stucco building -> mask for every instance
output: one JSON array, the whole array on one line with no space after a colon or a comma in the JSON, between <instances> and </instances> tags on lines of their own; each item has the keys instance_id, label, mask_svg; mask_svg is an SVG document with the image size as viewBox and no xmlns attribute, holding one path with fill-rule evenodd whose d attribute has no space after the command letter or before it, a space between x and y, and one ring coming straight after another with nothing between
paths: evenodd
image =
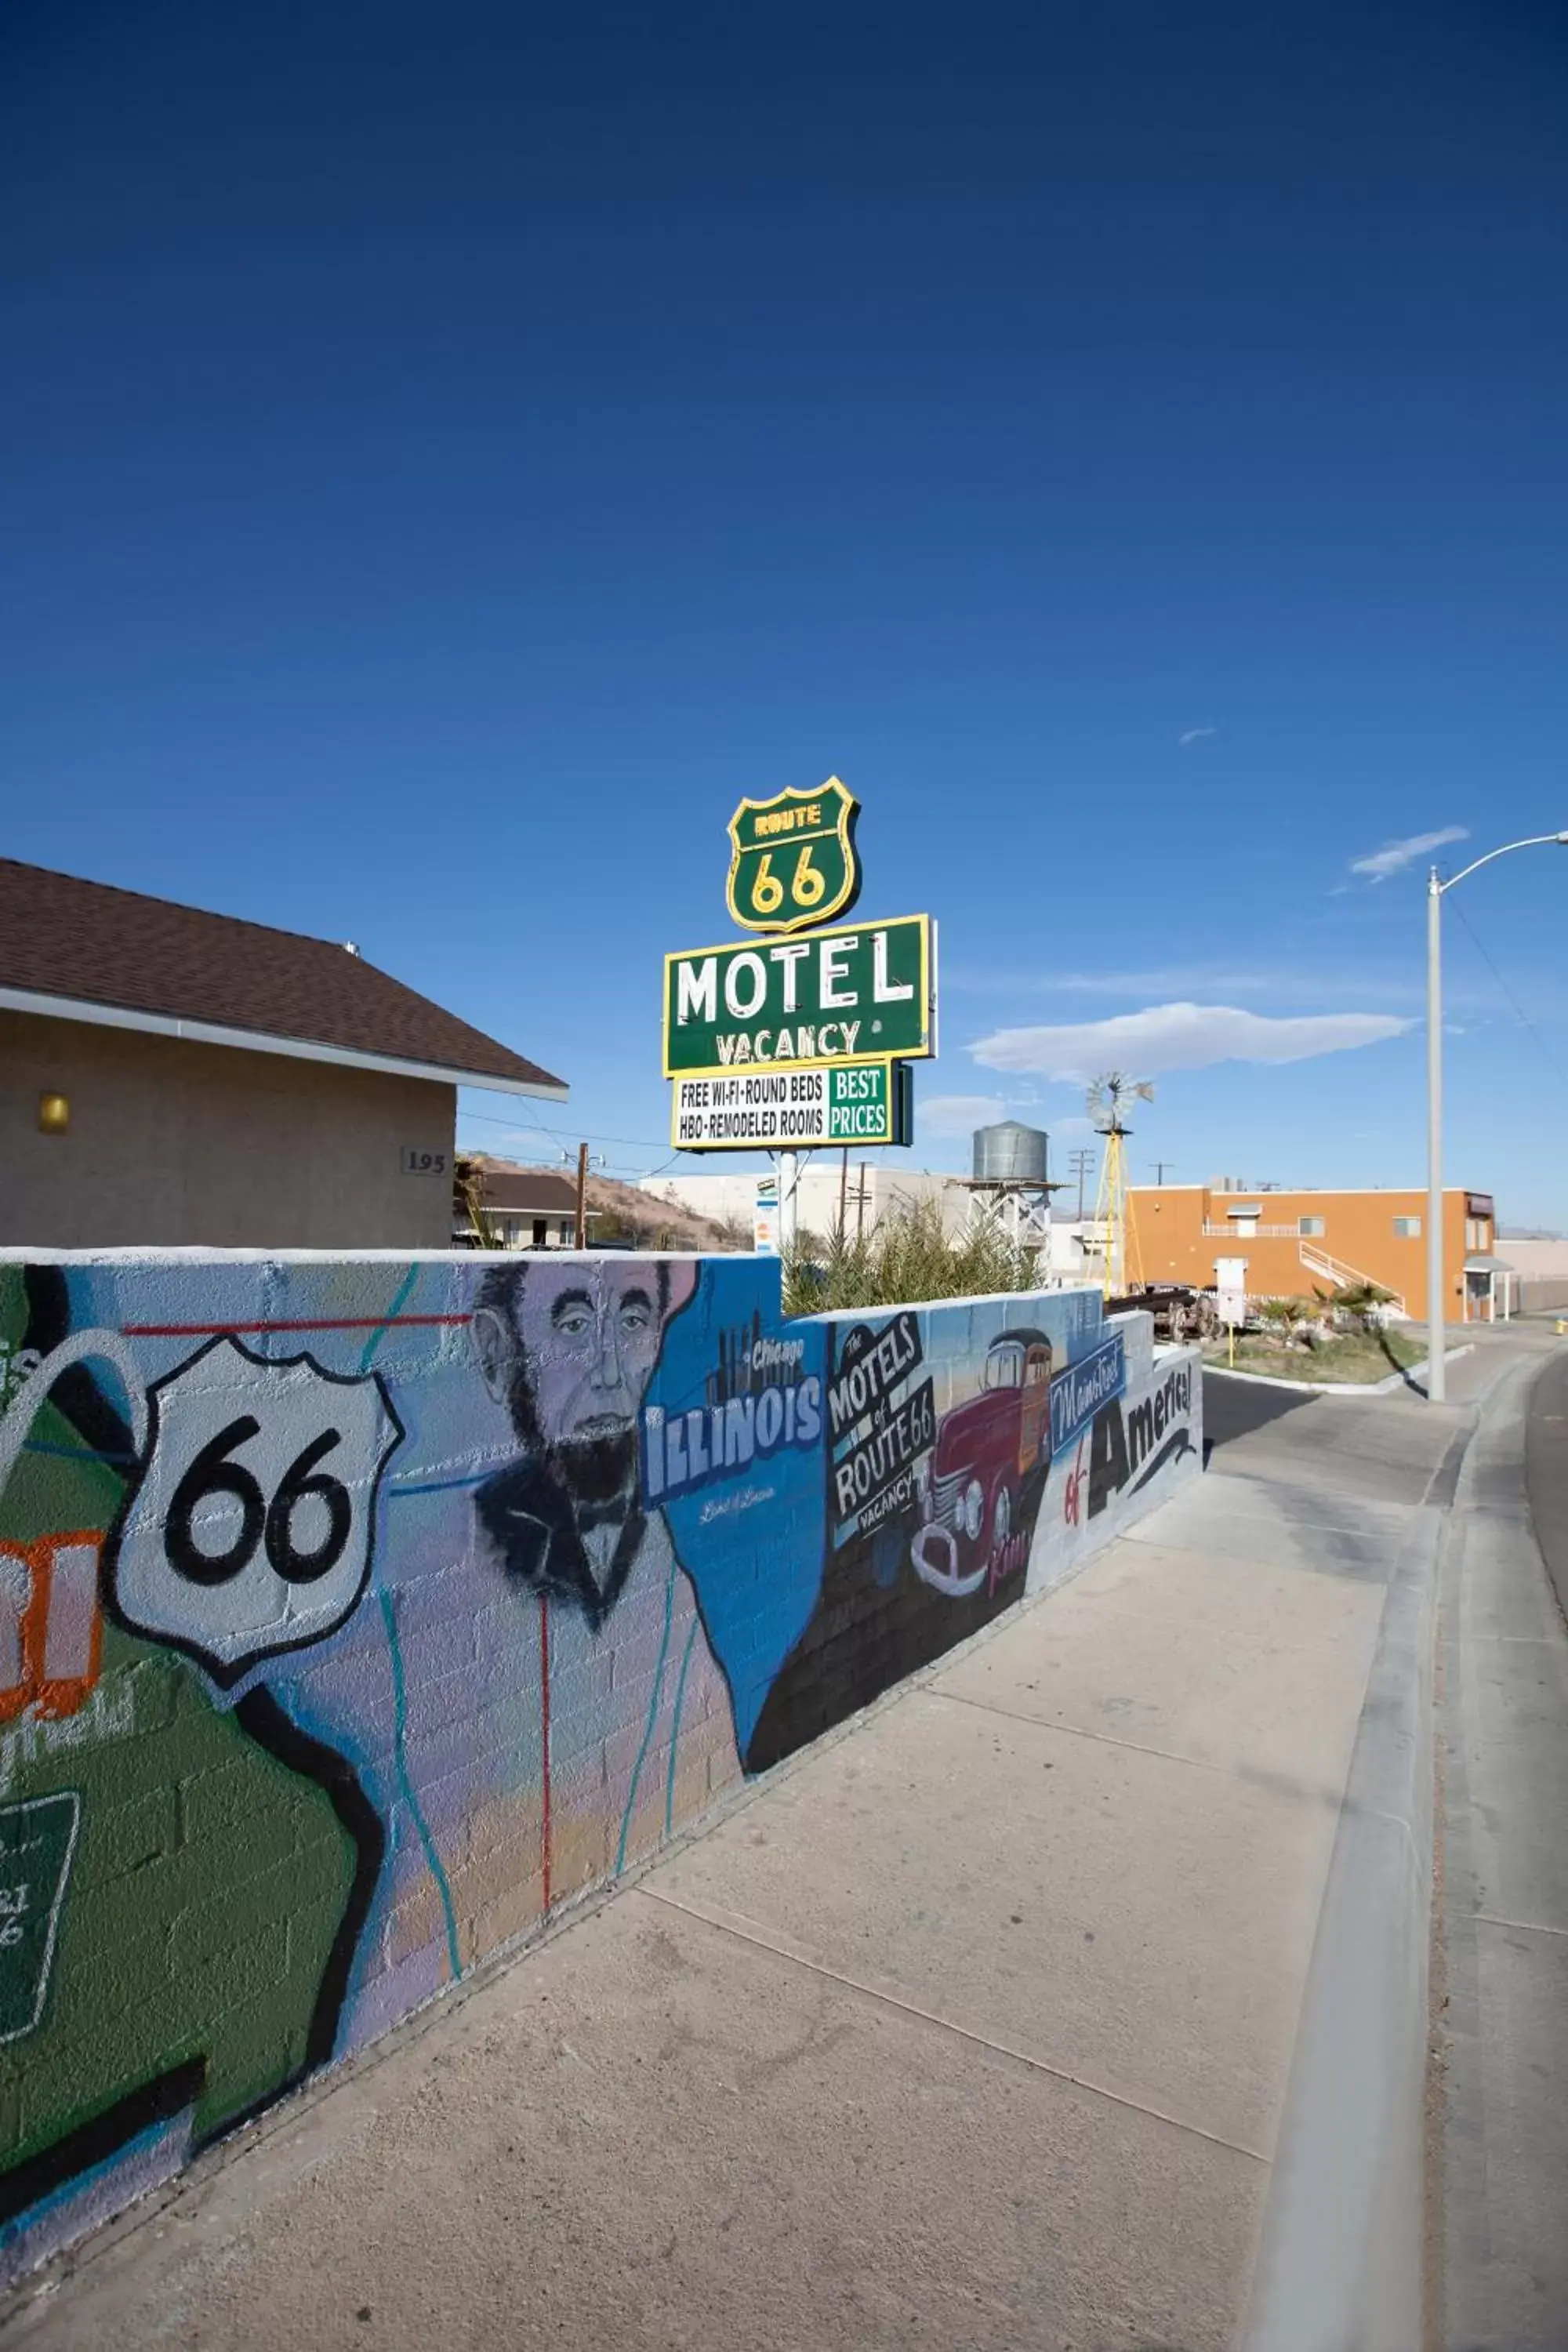
<instances>
[{"instance_id":1,"label":"stucco building","mask_svg":"<svg viewBox=\"0 0 1568 2352\"><path fill-rule=\"evenodd\" d=\"M574 1179L553 1171L528 1169L503 1169L479 1162L466 1162L460 1171L478 1191L487 1232L494 1245L510 1249L570 1249L575 1245L576 1187ZM453 1236L468 1245L480 1245L466 1197L460 1197ZM594 1243L595 1225L603 1222L603 1212L589 1207L584 1213L589 1243Z\"/></svg>"},{"instance_id":2,"label":"stucco building","mask_svg":"<svg viewBox=\"0 0 1568 2352\"><path fill-rule=\"evenodd\" d=\"M276 929L0 859L0 1242L60 1247L198 1244L287 1248L449 1247L458 1086L563 1100L561 1080L367 962L353 947Z\"/></svg>"},{"instance_id":3,"label":"stucco building","mask_svg":"<svg viewBox=\"0 0 1568 2352\"><path fill-rule=\"evenodd\" d=\"M1130 1262L1146 1283L1172 1281L1209 1287L1219 1258L1246 1261L1246 1290L1252 1297L1304 1296L1368 1280L1394 1294L1398 1312L1423 1321L1426 1316L1426 1190L1247 1190L1215 1184L1130 1188L1129 1199L1135 1242L1129 1249ZM1492 1195L1453 1188L1443 1193L1444 1317L1450 1321L1488 1319L1503 1313L1512 1269L1496 1250Z\"/></svg>"}]
</instances>

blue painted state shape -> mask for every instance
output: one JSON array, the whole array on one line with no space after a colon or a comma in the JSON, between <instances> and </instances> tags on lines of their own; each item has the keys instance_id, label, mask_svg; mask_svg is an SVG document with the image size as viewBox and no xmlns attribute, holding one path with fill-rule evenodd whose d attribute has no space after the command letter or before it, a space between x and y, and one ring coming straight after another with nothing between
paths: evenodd
<instances>
[{"instance_id":1,"label":"blue painted state shape","mask_svg":"<svg viewBox=\"0 0 1568 2352\"><path fill-rule=\"evenodd\" d=\"M709 1477L700 1486L661 1501L677 1554L692 1579L711 1647L731 1685L738 1742L743 1753L773 1678L811 1617L821 1587L826 1537L825 1452L820 1437L806 1444L787 1445ZM695 1296L670 1321L647 1401L671 1417L713 1403L726 1368L733 1369L738 1350L759 1339L800 1347L797 1381L815 1381L820 1408L826 1351L823 1326L805 1320L785 1323L780 1311L778 1262L741 1258L704 1261Z\"/></svg>"}]
</instances>

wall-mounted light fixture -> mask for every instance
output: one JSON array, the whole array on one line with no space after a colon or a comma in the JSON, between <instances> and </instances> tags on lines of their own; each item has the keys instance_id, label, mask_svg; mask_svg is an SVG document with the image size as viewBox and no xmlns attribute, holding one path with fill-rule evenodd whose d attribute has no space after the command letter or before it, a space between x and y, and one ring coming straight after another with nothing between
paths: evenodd
<instances>
[{"instance_id":1,"label":"wall-mounted light fixture","mask_svg":"<svg viewBox=\"0 0 1568 2352\"><path fill-rule=\"evenodd\" d=\"M68 1129L70 1118L69 1098L64 1093L44 1092L38 1097L37 1125L41 1132L53 1134L63 1133Z\"/></svg>"}]
</instances>

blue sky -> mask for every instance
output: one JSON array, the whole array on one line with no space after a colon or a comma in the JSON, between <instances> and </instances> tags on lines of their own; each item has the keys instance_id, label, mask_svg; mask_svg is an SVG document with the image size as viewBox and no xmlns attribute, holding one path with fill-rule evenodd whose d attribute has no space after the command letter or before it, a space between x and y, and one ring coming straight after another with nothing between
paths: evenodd
<instances>
[{"instance_id":1,"label":"blue sky","mask_svg":"<svg viewBox=\"0 0 1568 2352\"><path fill-rule=\"evenodd\" d=\"M367 956L571 1079L570 1108L471 1097L465 1138L533 1158L588 1132L616 1173L668 1158L658 1040L660 955L723 935L724 822L738 797L841 775L862 800L866 913L935 912L943 936L942 1056L920 1074L920 1163L962 1165L971 1115L1002 1106L1080 1142L1081 1070L1110 1046L1159 1085L1134 1141L1134 1172L1369 1184L1422 1178L1422 861L1356 874L1385 844L1463 827L1444 859L1567 824L1568 20L1552 5L946 8L522 5L12 0L0 30L0 425L7 455L0 656L0 852L360 945ZM1568 1226L1568 853L1534 852L1489 868L1449 901L1448 1173L1496 1192L1504 1220Z\"/></svg>"}]
</instances>

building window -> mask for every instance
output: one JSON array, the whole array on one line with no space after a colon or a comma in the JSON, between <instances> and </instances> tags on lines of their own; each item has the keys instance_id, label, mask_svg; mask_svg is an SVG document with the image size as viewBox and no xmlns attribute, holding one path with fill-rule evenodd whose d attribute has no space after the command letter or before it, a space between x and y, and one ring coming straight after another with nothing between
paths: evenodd
<instances>
[{"instance_id":1,"label":"building window","mask_svg":"<svg viewBox=\"0 0 1568 2352\"><path fill-rule=\"evenodd\" d=\"M1393 1220L1394 1237L1409 1239L1421 1238L1422 1222L1419 1216L1397 1216Z\"/></svg>"},{"instance_id":2,"label":"building window","mask_svg":"<svg viewBox=\"0 0 1568 2352\"><path fill-rule=\"evenodd\" d=\"M1299 1220L1299 1234L1304 1237L1321 1237L1325 1232L1325 1219L1320 1215L1301 1215Z\"/></svg>"},{"instance_id":3,"label":"building window","mask_svg":"<svg viewBox=\"0 0 1568 2352\"><path fill-rule=\"evenodd\" d=\"M1467 1251L1476 1251L1479 1247L1477 1222L1473 1219L1467 1219L1465 1230L1465 1244Z\"/></svg>"}]
</instances>

